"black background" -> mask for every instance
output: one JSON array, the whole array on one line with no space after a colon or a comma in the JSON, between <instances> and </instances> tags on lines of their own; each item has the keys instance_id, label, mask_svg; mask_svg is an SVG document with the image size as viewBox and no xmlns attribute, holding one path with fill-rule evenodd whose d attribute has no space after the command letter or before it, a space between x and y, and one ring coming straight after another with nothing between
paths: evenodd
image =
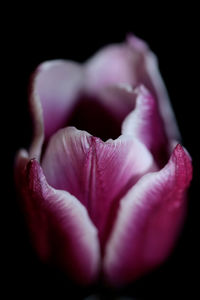
<instances>
[{"instance_id":1,"label":"black background","mask_svg":"<svg viewBox=\"0 0 200 300\"><path fill-rule=\"evenodd\" d=\"M12 15L8 14L3 27L2 46L3 53L2 58L2 74L5 81L2 86L2 105L1 118L2 122L1 133L1 147L5 152L2 156L2 205L2 216L4 233L2 263L6 267L1 271L5 280L6 296L11 293L28 299L32 295L46 299L53 295L58 299L78 299L89 294L98 292L97 288L83 290L74 286L64 275L57 271L43 265L39 262L30 245L24 221L17 202L13 182L13 162L16 151L22 147L28 147L31 139L31 126L27 103L29 77L40 62L51 59L62 58L78 61L84 61L101 47L110 43L123 41L128 32L132 32L148 42L151 48L158 56L162 75L167 86L183 139L183 143L193 157L194 173L194 178L190 191L188 214L184 229L174 251L167 261L159 269L125 289L121 294L134 296L138 299L181 299L185 296L191 299L199 294L199 251L198 247L199 233L199 169L199 124L200 120L198 111L199 93L199 67L198 48L199 30L194 7L179 7L176 11L174 6L167 10L165 6L149 10L146 6L137 9L134 4L124 7L122 2L117 8L113 6L108 12L108 6L97 5L84 10L77 4L76 9L58 7L54 7L50 14L45 8L42 12L38 7L33 12L31 7L26 10L18 11Z\"/></svg>"}]
</instances>

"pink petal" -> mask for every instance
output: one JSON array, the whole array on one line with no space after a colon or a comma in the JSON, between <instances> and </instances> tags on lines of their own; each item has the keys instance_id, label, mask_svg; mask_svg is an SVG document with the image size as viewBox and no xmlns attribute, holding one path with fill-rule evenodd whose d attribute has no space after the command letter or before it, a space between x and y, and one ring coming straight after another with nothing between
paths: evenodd
<instances>
[{"instance_id":1,"label":"pink petal","mask_svg":"<svg viewBox=\"0 0 200 300\"><path fill-rule=\"evenodd\" d=\"M122 128L122 134L130 135L137 138L148 147L148 148L154 156L160 167L163 167L166 163L169 157L169 145L167 137L164 129L164 125L159 113L158 106L156 102L148 91L144 86L141 86L132 91L132 94L135 99L136 105L134 110L127 116L123 123Z\"/></svg>"},{"instance_id":2,"label":"pink petal","mask_svg":"<svg viewBox=\"0 0 200 300\"><path fill-rule=\"evenodd\" d=\"M99 244L97 236L97 230L89 219L88 214L85 208L76 198L65 191L55 189L48 185L42 170L37 160L33 159L29 161L24 152L20 152L17 160L16 175L21 180L18 180L18 187L22 194L23 204L32 236L33 243L42 260L47 262L52 261L68 272L74 279L83 284L89 283L96 278L99 270Z\"/></svg>"},{"instance_id":3,"label":"pink petal","mask_svg":"<svg viewBox=\"0 0 200 300\"><path fill-rule=\"evenodd\" d=\"M171 250L178 233L181 226L185 211L186 197L185 193L192 176L192 168L190 158L180 145L177 145L167 165L160 171L144 175L137 183L124 197L121 201L118 215L111 234L106 246L104 261L104 270L106 278L110 284L117 285L122 285L127 283L140 276L162 262L167 256Z\"/></svg>"},{"instance_id":4,"label":"pink petal","mask_svg":"<svg viewBox=\"0 0 200 300\"><path fill-rule=\"evenodd\" d=\"M31 149L32 156L38 156L43 140L41 141L43 133L43 126L44 130L45 138L47 138L57 130L65 125L72 109L74 106L80 92L83 74L81 66L74 62L68 61L56 60L43 63L37 69L33 77L31 91L30 101L35 129L35 137Z\"/></svg>"},{"instance_id":5,"label":"pink petal","mask_svg":"<svg viewBox=\"0 0 200 300\"><path fill-rule=\"evenodd\" d=\"M92 136L86 132L75 129L77 128L69 127L59 131L51 138L43 158L42 163L43 170L49 184L56 188L66 190L76 197L86 206L90 216L98 229L101 241L102 242L108 232L108 228L113 217L114 212L119 200L127 191L143 174L152 169L153 161L151 154L139 140L121 136L116 140L110 140L104 142L98 138Z\"/></svg>"},{"instance_id":6,"label":"pink petal","mask_svg":"<svg viewBox=\"0 0 200 300\"><path fill-rule=\"evenodd\" d=\"M179 133L167 92L159 71L156 57L150 50L146 43L134 36L129 35L126 43L109 45L102 49L89 60L85 64L85 71L86 75L85 88L88 94L98 94L98 92L109 85L124 84L128 84L134 87L142 84L148 88L158 103L159 109L165 125L165 129L170 140L171 139L179 139Z\"/></svg>"}]
</instances>

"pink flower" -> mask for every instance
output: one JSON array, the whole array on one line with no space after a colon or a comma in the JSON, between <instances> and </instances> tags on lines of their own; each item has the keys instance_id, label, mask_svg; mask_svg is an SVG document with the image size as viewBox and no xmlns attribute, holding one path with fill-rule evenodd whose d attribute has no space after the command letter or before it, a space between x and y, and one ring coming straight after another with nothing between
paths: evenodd
<instances>
[{"instance_id":1,"label":"pink flower","mask_svg":"<svg viewBox=\"0 0 200 300\"><path fill-rule=\"evenodd\" d=\"M33 77L30 104L34 125L34 137L29 151L21 150L17 156L15 172L17 186L21 196L33 243L42 261L55 263L68 272L73 279L84 284L91 283L101 275L110 285L123 285L139 277L163 262L172 249L184 219L186 204L186 191L192 178L192 169L190 156L178 142L180 137L165 87L158 70L156 58L144 42L133 36L129 36L124 44L107 46L82 65L71 61L56 60L43 63L37 69Z\"/></svg>"}]
</instances>

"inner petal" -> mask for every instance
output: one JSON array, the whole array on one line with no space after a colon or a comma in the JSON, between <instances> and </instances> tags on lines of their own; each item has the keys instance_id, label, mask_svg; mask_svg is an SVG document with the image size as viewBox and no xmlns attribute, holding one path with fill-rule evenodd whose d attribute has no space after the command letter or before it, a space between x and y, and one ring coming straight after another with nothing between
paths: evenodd
<instances>
[{"instance_id":1,"label":"inner petal","mask_svg":"<svg viewBox=\"0 0 200 300\"><path fill-rule=\"evenodd\" d=\"M46 140L57 130L64 125L70 114L79 96L81 90L83 73L81 66L77 63L70 61L55 60L45 62L40 65L33 76L32 89L33 96L37 98L36 102L40 102L42 110L44 125L44 131Z\"/></svg>"},{"instance_id":2,"label":"inner petal","mask_svg":"<svg viewBox=\"0 0 200 300\"><path fill-rule=\"evenodd\" d=\"M129 137L121 136L117 139L104 142L100 139L92 136L86 132L78 130L72 127L68 127L59 131L51 137L43 158L42 163L43 170L49 184L58 189L66 190L79 199L86 207L92 220L98 229L102 248L108 236L114 220L119 201L144 173L153 169L153 161L152 156L143 144L136 139Z\"/></svg>"}]
</instances>

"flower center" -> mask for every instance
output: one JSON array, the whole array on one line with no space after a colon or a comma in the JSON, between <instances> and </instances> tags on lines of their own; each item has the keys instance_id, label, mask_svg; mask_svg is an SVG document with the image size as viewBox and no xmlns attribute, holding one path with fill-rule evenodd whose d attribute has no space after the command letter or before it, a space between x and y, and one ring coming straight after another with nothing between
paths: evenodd
<instances>
[{"instance_id":1,"label":"flower center","mask_svg":"<svg viewBox=\"0 0 200 300\"><path fill-rule=\"evenodd\" d=\"M110 138L115 139L120 136L121 132L121 126L123 119L119 118L105 107L96 99L86 97L82 97L78 102L71 116L66 125L67 126L73 126L80 130L84 130L94 136L101 138L101 140L105 141Z\"/></svg>"}]
</instances>

